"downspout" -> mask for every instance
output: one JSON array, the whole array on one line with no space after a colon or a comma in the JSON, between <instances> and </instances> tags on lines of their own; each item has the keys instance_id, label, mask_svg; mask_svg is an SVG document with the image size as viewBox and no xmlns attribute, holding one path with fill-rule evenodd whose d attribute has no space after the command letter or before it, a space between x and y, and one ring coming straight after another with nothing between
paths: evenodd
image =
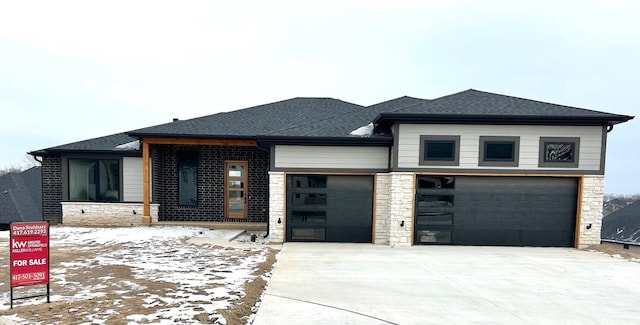
<instances>
[{"instance_id":1,"label":"downspout","mask_svg":"<svg viewBox=\"0 0 640 325\"><path fill-rule=\"evenodd\" d=\"M36 161L42 165L43 163L43 161L42 161L40 156L32 155L32 156L34 159Z\"/></svg>"},{"instance_id":2,"label":"downspout","mask_svg":"<svg viewBox=\"0 0 640 325\"><path fill-rule=\"evenodd\" d=\"M609 123L607 126L607 133L611 132L613 130L614 126L613 124Z\"/></svg>"},{"instance_id":3,"label":"downspout","mask_svg":"<svg viewBox=\"0 0 640 325\"><path fill-rule=\"evenodd\" d=\"M261 150L266 152L268 157L268 160L267 175L271 165L271 153L269 149L264 149L266 148L261 147L258 141L256 141L256 146ZM267 217L267 228L266 233L263 237L263 238L267 238L269 236L270 232L269 233L270 227L270 219L268 215Z\"/></svg>"}]
</instances>

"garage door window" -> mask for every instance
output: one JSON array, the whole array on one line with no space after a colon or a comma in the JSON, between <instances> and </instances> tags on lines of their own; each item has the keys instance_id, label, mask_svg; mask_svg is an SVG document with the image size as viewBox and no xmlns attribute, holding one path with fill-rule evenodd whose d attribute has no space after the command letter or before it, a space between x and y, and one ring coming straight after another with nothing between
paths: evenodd
<instances>
[{"instance_id":1,"label":"garage door window","mask_svg":"<svg viewBox=\"0 0 640 325\"><path fill-rule=\"evenodd\" d=\"M554 167L577 168L578 166L580 139L576 137L540 137L540 147L539 167Z\"/></svg>"},{"instance_id":2,"label":"garage door window","mask_svg":"<svg viewBox=\"0 0 640 325\"><path fill-rule=\"evenodd\" d=\"M452 232L444 230L421 230L417 232L417 244L450 244L452 237Z\"/></svg>"},{"instance_id":3,"label":"garage door window","mask_svg":"<svg viewBox=\"0 0 640 325\"><path fill-rule=\"evenodd\" d=\"M326 223L326 211L293 211L291 214L291 222L298 223Z\"/></svg>"},{"instance_id":4,"label":"garage door window","mask_svg":"<svg viewBox=\"0 0 640 325\"><path fill-rule=\"evenodd\" d=\"M326 176L320 175L292 175L292 184L294 188L326 188Z\"/></svg>"},{"instance_id":5,"label":"garage door window","mask_svg":"<svg viewBox=\"0 0 640 325\"><path fill-rule=\"evenodd\" d=\"M322 193L294 193L292 200L292 204L296 206L308 206L319 205L323 206L326 205L326 194Z\"/></svg>"},{"instance_id":6,"label":"garage door window","mask_svg":"<svg viewBox=\"0 0 640 325\"><path fill-rule=\"evenodd\" d=\"M459 166L460 136L442 136L422 135L420 138L420 150L419 163L420 165L451 166Z\"/></svg>"},{"instance_id":7,"label":"garage door window","mask_svg":"<svg viewBox=\"0 0 640 325\"><path fill-rule=\"evenodd\" d=\"M453 213L419 213L416 221L417 225L453 225Z\"/></svg>"},{"instance_id":8,"label":"garage door window","mask_svg":"<svg viewBox=\"0 0 640 325\"><path fill-rule=\"evenodd\" d=\"M479 166L517 167L519 163L519 144L520 140L519 137L504 137L480 136L479 149Z\"/></svg>"}]
</instances>

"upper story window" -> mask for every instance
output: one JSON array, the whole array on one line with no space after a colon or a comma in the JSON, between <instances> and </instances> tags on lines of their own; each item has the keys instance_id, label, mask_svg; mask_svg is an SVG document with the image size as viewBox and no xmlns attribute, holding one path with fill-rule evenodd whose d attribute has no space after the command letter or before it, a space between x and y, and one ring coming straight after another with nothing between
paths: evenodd
<instances>
[{"instance_id":1,"label":"upper story window","mask_svg":"<svg viewBox=\"0 0 640 325\"><path fill-rule=\"evenodd\" d=\"M69 201L120 201L120 184L119 159L68 159Z\"/></svg>"},{"instance_id":2,"label":"upper story window","mask_svg":"<svg viewBox=\"0 0 640 325\"><path fill-rule=\"evenodd\" d=\"M447 136L423 135L420 138L420 149L419 164L422 165L449 166L459 166L460 136Z\"/></svg>"},{"instance_id":3,"label":"upper story window","mask_svg":"<svg viewBox=\"0 0 640 325\"><path fill-rule=\"evenodd\" d=\"M517 167L519 163L519 149L520 137L514 137L480 136L479 151L479 166L492 166L513 167Z\"/></svg>"},{"instance_id":4,"label":"upper story window","mask_svg":"<svg viewBox=\"0 0 640 325\"><path fill-rule=\"evenodd\" d=\"M539 147L539 167L555 167L578 168L579 154L580 138L576 137L541 137Z\"/></svg>"}]
</instances>

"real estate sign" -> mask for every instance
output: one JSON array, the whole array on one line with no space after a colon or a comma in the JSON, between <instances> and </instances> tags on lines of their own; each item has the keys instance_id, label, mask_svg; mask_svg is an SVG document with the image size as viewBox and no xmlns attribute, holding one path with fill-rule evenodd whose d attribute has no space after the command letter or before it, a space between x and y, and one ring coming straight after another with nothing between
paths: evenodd
<instances>
[{"instance_id":1,"label":"real estate sign","mask_svg":"<svg viewBox=\"0 0 640 325\"><path fill-rule=\"evenodd\" d=\"M13 288L17 287L44 284L47 284L47 298L49 295L49 222L22 222L10 224L10 269L12 304L13 302Z\"/></svg>"}]
</instances>

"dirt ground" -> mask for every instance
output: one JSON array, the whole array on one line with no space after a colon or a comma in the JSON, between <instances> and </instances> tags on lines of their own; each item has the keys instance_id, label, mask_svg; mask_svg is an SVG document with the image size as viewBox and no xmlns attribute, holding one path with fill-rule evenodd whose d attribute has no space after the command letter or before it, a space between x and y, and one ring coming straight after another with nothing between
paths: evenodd
<instances>
[{"instance_id":1,"label":"dirt ground","mask_svg":"<svg viewBox=\"0 0 640 325\"><path fill-rule=\"evenodd\" d=\"M601 245L592 245L588 247L583 249L589 251L598 251L612 256L617 255L625 259L640 259L640 254L635 253L622 249L616 248L611 246L605 245L599 244Z\"/></svg>"},{"instance_id":2,"label":"dirt ground","mask_svg":"<svg viewBox=\"0 0 640 325\"><path fill-rule=\"evenodd\" d=\"M39 303L15 301L13 309L0 310L0 316L14 315L25 320L24 324L96 324L159 323L159 318L150 320L143 317L132 320L129 315L149 315L185 302L179 299L187 291L190 296L205 296L221 284L212 283L203 288L181 288L180 281L159 281L151 278L143 279L135 275L132 267L125 265L95 265L95 262L84 265L82 261L90 261L97 256L111 253L115 247L96 244L77 251L70 246L52 247L50 253L52 278L55 272L65 272L64 281L51 281L51 295L60 298L52 299L52 303L46 303L46 297L30 299L42 301ZM195 316L185 316L191 319L173 319L173 323L230 324L246 324L250 317L256 310L255 306L261 297L276 259L276 250L265 247L240 250L235 250L214 246L200 248L203 259L207 259L207 254L212 254L212 259L222 256L231 264L236 260L254 257L258 254L266 254L266 259L253 269L254 278L244 283L244 291L235 292L237 299L232 299L228 307L213 314L206 312L205 308L199 307L212 303L205 300L193 303L193 311L203 311ZM8 244L0 248L0 290L7 293L10 291L8 270L9 256ZM28 296L46 292L46 287L42 286L16 288L16 296ZM213 272L203 267L201 272ZM233 272L226 270L216 270L220 272ZM165 297L174 297L173 301ZM224 319L217 319L223 314ZM8 295L5 304L9 302ZM183 245L190 245L184 241Z\"/></svg>"}]
</instances>

